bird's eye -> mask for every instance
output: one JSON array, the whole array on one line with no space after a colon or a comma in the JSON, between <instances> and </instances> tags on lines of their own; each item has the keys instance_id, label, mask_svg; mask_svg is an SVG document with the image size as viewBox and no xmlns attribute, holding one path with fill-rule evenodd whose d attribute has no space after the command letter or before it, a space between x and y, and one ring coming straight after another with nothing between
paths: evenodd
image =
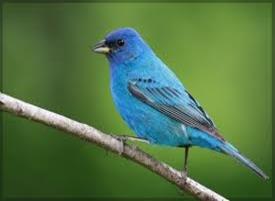
<instances>
[{"instance_id":1,"label":"bird's eye","mask_svg":"<svg viewBox=\"0 0 275 201\"><path fill-rule=\"evenodd\" d=\"M123 39L118 39L117 42L118 46L122 47L125 43Z\"/></svg>"}]
</instances>

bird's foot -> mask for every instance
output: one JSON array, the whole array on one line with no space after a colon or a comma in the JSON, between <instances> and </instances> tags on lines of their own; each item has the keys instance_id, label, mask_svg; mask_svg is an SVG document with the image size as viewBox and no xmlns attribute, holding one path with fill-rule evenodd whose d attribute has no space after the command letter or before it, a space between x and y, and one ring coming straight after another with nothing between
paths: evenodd
<instances>
[{"instance_id":1,"label":"bird's foot","mask_svg":"<svg viewBox=\"0 0 275 201\"><path fill-rule=\"evenodd\" d=\"M111 135L113 136L111 137L113 137L120 141L120 144L118 150L118 154L121 155L122 155L122 154L124 151L124 144L127 140L128 139L124 136Z\"/></svg>"},{"instance_id":2,"label":"bird's foot","mask_svg":"<svg viewBox=\"0 0 275 201\"><path fill-rule=\"evenodd\" d=\"M118 154L121 156L124 151L124 141L122 140L119 142L121 143L119 149Z\"/></svg>"},{"instance_id":3,"label":"bird's foot","mask_svg":"<svg viewBox=\"0 0 275 201\"><path fill-rule=\"evenodd\" d=\"M182 171L181 174L182 177L184 182L185 183L187 179L187 169L186 169Z\"/></svg>"},{"instance_id":4,"label":"bird's foot","mask_svg":"<svg viewBox=\"0 0 275 201\"><path fill-rule=\"evenodd\" d=\"M147 140L142 138L130 136L124 135L112 135L112 137L113 137L120 141L121 143L121 149L119 151L120 156L123 153L124 149L124 143L127 141L136 142L140 142L149 144L151 143ZM133 148L135 149L138 147L135 145L133 145Z\"/></svg>"}]
</instances>

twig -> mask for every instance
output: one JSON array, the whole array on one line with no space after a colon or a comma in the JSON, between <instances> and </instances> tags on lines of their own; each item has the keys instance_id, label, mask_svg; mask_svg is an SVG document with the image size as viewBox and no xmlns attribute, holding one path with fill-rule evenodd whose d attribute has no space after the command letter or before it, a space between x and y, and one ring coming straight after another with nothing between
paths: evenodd
<instances>
[{"instance_id":1,"label":"twig","mask_svg":"<svg viewBox=\"0 0 275 201\"><path fill-rule=\"evenodd\" d=\"M165 163L161 162L134 146L124 143L121 141L90 126L73 120L61 115L46 110L4 94L0 92L0 109L18 116L50 126L66 132L83 139L89 142L94 143L103 148L111 151L123 157L131 160L141 165L164 178L195 197L201 200L217 201L228 200L225 198L188 177L185 181L182 177L182 174L178 171Z\"/></svg>"}]
</instances>

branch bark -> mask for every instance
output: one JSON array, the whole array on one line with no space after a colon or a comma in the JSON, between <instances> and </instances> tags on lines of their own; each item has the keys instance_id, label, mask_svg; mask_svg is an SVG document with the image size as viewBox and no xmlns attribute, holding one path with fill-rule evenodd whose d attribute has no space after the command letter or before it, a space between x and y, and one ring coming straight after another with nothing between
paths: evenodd
<instances>
[{"instance_id":1,"label":"branch bark","mask_svg":"<svg viewBox=\"0 0 275 201\"><path fill-rule=\"evenodd\" d=\"M2 93L0 93L0 109L16 116L18 116L47 125L48 126L53 127L80 138L97 145L105 149L120 155L120 156L131 160L134 162L139 164L162 177L168 181L174 184L181 189L187 192L196 198L201 200L216 201L226 201L227 199L218 194L195 181L189 177L184 181L180 172L163 162L157 160L148 154L138 148L128 144L123 143L119 140L92 127L78 122L66 117L30 104L17 99Z\"/></svg>"}]
</instances>

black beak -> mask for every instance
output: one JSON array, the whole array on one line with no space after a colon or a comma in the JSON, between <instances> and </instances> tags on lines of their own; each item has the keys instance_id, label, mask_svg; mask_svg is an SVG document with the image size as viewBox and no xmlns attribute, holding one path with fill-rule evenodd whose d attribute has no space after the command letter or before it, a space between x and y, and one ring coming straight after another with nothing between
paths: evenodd
<instances>
[{"instance_id":1,"label":"black beak","mask_svg":"<svg viewBox=\"0 0 275 201\"><path fill-rule=\"evenodd\" d=\"M110 48L106 45L106 41L104 40L102 40L96 44L93 49L94 52L104 54L108 54L110 52Z\"/></svg>"}]
</instances>

